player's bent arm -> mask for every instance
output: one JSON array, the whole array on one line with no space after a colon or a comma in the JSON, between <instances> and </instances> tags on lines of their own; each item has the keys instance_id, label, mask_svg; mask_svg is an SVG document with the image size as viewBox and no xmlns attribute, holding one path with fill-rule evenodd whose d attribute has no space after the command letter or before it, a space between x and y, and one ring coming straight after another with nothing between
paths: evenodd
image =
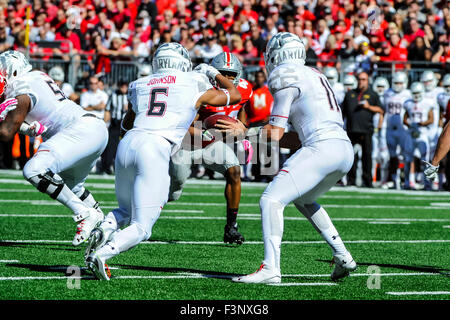
<instances>
[{"instance_id":1,"label":"player's bent arm","mask_svg":"<svg viewBox=\"0 0 450 320\"><path fill-rule=\"evenodd\" d=\"M224 89L220 90L211 89L207 91L198 99L196 105L198 109L201 105L222 106L237 104L241 100L241 96L239 92L230 80L218 73L215 78L217 82L219 87ZM225 93L227 90L228 94Z\"/></svg>"},{"instance_id":2,"label":"player's bent arm","mask_svg":"<svg viewBox=\"0 0 450 320\"><path fill-rule=\"evenodd\" d=\"M427 126L433 123L434 121L434 113L432 109L431 109L428 114L428 118L427 121L422 122L418 125L423 126Z\"/></svg>"},{"instance_id":3,"label":"player's bent arm","mask_svg":"<svg viewBox=\"0 0 450 320\"><path fill-rule=\"evenodd\" d=\"M438 140L438 141L435 153L431 162L431 164L435 166L439 165L440 161L444 158L449 151L450 149L450 122L445 125L445 126Z\"/></svg>"},{"instance_id":4,"label":"player's bent arm","mask_svg":"<svg viewBox=\"0 0 450 320\"><path fill-rule=\"evenodd\" d=\"M264 137L266 134L268 142L269 141L280 141L282 138L284 134L285 128L270 124L266 124L262 129L264 131L260 134Z\"/></svg>"},{"instance_id":5,"label":"player's bent arm","mask_svg":"<svg viewBox=\"0 0 450 320\"><path fill-rule=\"evenodd\" d=\"M408 128L410 125L408 119L408 115L406 111L403 118L403 124L407 126Z\"/></svg>"},{"instance_id":6,"label":"player's bent arm","mask_svg":"<svg viewBox=\"0 0 450 320\"><path fill-rule=\"evenodd\" d=\"M127 131L131 130L133 127L136 114L135 113L132 109L133 108L129 108L123 119L121 123L120 137L123 137Z\"/></svg>"},{"instance_id":7,"label":"player's bent arm","mask_svg":"<svg viewBox=\"0 0 450 320\"><path fill-rule=\"evenodd\" d=\"M31 101L29 95L20 95L16 97L18 102L17 104L17 108L9 112L8 115L4 121L0 123L0 141L8 141L12 140L14 136L19 130L21 125L24 121L29 111L31 105Z\"/></svg>"}]
</instances>

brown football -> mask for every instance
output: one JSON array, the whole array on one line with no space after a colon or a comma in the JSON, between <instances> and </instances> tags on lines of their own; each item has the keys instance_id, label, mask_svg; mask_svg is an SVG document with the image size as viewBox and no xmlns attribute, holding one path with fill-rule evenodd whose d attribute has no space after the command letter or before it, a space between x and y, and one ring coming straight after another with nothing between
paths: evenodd
<instances>
[{"instance_id":1,"label":"brown football","mask_svg":"<svg viewBox=\"0 0 450 320\"><path fill-rule=\"evenodd\" d=\"M204 129L209 129L214 128L218 120L225 120L231 122L237 122L237 120L231 117L225 115L219 114L215 114L208 117L203 121L203 125Z\"/></svg>"}]
</instances>

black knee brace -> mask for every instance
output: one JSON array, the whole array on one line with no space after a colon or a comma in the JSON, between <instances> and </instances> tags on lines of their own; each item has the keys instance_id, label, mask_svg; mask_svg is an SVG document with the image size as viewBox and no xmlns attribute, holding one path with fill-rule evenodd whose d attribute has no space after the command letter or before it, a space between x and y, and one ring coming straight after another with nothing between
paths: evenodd
<instances>
[{"instance_id":1,"label":"black knee brace","mask_svg":"<svg viewBox=\"0 0 450 320\"><path fill-rule=\"evenodd\" d=\"M48 194L51 198L56 199L62 190L64 186L64 181L57 175L50 171L48 172L34 176L27 180L41 192Z\"/></svg>"}]
</instances>

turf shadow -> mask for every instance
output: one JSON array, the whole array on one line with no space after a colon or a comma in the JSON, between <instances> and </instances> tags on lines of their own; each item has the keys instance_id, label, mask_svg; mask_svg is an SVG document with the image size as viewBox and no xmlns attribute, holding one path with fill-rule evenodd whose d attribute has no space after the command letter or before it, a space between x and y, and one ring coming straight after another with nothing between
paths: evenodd
<instances>
[{"instance_id":1,"label":"turf shadow","mask_svg":"<svg viewBox=\"0 0 450 320\"><path fill-rule=\"evenodd\" d=\"M239 274L222 272L206 270L202 270L186 268L172 267L157 267L145 266L125 265L119 264L121 265L114 265L122 269L136 270L140 270L154 272L180 273L185 273L200 274L205 277L223 279L228 279L241 274Z\"/></svg>"},{"instance_id":2,"label":"turf shadow","mask_svg":"<svg viewBox=\"0 0 450 320\"><path fill-rule=\"evenodd\" d=\"M410 271L430 273L438 273L448 277L450 277L450 269L440 268L442 267L428 266L419 265L417 266L412 265L390 264L383 264L372 262L374 263L357 262L358 267L359 266L377 266L381 268L391 268ZM332 263L331 262L330 260L325 260L317 259L316 261L328 263Z\"/></svg>"},{"instance_id":3,"label":"turf shadow","mask_svg":"<svg viewBox=\"0 0 450 320\"><path fill-rule=\"evenodd\" d=\"M79 251L81 250L77 248L73 248L73 246L65 244L45 243L24 242L16 243L17 242L0 241L0 247L12 247L25 248L29 248L30 246L37 247L45 247L45 249L59 250L64 251Z\"/></svg>"},{"instance_id":4,"label":"turf shadow","mask_svg":"<svg viewBox=\"0 0 450 320\"><path fill-rule=\"evenodd\" d=\"M65 276L70 276L71 274L67 272L68 269L74 266L62 265L44 265L28 264L12 263L8 263L4 266L18 268L27 269L30 271L38 272L53 273L58 273ZM80 270L80 274L81 276L86 275L92 275L88 272L86 267L81 267Z\"/></svg>"}]
</instances>

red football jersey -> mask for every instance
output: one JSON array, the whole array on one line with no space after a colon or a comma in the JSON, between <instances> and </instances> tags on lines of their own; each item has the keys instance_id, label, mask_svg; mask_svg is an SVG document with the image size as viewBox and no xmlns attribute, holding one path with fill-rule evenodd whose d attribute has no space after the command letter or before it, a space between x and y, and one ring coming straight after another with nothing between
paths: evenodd
<instances>
[{"instance_id":1,"label":"red football jersey","mask_svg":"<svg viewBox=\"0 0 450 320\"><path fill-rule=\"evenodd\" d=\"M199 113L199 120L201 121L214 114L221 114L226 115L235 119L236 119L240 109L245 106L252 96L253 94L252 85L246 80L241 78L237 87L237 88L241 95L241 100L238 104L226 106L217 107L208 105L200 108Z\"/></svg>"},{"instance_id":2,"label":"red football jersey","mask_svg":"<svg viewBox=\"0 0 450 320\"><path fill-rule=\"evenodd\" d=\"M254 90L252 97L249 104L245 108L247 116L247 120L249 124L265 120L269 118L273 105L273 98L271 94L267 85L262 87Z\"/></svg>"}]
</instances>

